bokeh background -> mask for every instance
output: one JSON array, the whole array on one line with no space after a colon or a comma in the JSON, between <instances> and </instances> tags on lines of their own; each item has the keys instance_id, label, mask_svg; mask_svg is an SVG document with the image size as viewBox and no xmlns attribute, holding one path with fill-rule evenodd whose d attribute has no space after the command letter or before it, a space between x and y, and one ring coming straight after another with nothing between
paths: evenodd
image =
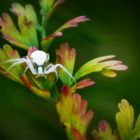
<instances>
[{"instance_id":1,"label":"bokeh background","mask_svg":"<svg viewBox=\"0 0 140 140\"><path fill-rule=\"evenodd\" d=\"M65 2L53 15L50 21L48 33L54 30L66 21L74 17L81 15L86 15L91 19L89 22L82 24L76 28L64 32L64 36L53 43L49 51L52 62L55 58L55 50L61 42L69 42L72 47L76 48L77 52L76 65L76 69L82 65L85 62L95 57L111 54L115 54L117 58L124 61L129 67L128 71L119 73L115 79L106 78L98 73L92 74L89 77L96 81L96 85L79 91L82 97L88 100L88 107L94 109L94 117L89 129L88 132L92 131L96 127L99 120L104 119L108 121L115 128L115 114L118 109L117 105L120 100L124 98L128 100L134 106L136 115L137 116L140 111L140 52L140 37L139 33L140 31L139 24L140 26L139 4L134 0L65 0ZM57 116L55 108L51 103L45 101L45 100L34 95L24 87L0 75L0 140L46 140L55 140L57 139L66 140L66 136ZM9 9L12 2L16 2L13 0L3 0L0 4L0 15L3 11L10 13ZM32 3L38 12L39 8L38 0L15 0L23 4ZM0 47L2 48L3 41L0 37Z\"/></svg>"}]
</instances>

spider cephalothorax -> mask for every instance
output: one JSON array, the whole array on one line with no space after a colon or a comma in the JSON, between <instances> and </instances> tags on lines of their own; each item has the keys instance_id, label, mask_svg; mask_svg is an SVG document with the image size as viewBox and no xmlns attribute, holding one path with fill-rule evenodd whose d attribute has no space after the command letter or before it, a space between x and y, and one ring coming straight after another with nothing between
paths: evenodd
<instances>
[{"instance_id":1,"label":"spider cephalothorax","mask_svg":"<svg viewBox=\"0 0 140 140\"><path fill-rule=\"evenodd\" d=\"M54 73L52 72L56 73L56 77L57 75L58 77L57 70L58 67L62 69L75 81L75 80L68 70L62 65L60 64L55 64L49 63L49 54L43 51L39 50L35 49L37 48L31 47L28 51L28 55L26 57L15 59L11 59L9 60L4 62L4 63L13 62L13 63L8 69L8 71L16 65L18 64L25 63L26 63L27 67L26 65L25 72L26 72L28 68L34 76L35 75L37 76L35 77L40 77L44 76L44 78L47 74Z\"/></svg>"}]
</instances>

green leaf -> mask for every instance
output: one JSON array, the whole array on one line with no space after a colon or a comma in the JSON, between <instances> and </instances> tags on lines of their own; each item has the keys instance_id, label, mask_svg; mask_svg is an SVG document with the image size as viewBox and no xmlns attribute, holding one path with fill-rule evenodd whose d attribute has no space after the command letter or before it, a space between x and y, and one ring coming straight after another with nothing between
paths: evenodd
<instances>
[{"instance_id":1,"label":"green leaf","mask_svg":"<svg viewBox=\"0 0 140 140\"><path fill-rule=\"evenodd\" d=\"M120 101L122 102L118 104L118 106L120 111L117 113L116 114L116 121L119 133L120 133L120 136L122 140L133 140L131 134L133 128L134 118L134 111L133 106L130 105L127 100L124 99Z\"/></svg>"},{"instance_id":2,"label":"green leaf","mask_svg":"<svg viewBox=\"0 0 140 140\"><path fill-rule=\"evenodd\" d=\"M31 73L29 73L29 77L32 78L29 80L32 80L35 85L39 88L43 90L51 90L55 83L55 74L54 73L47 75L46 76L46 77L35 78L37 77L35 76Z\"/></svg>"},{"instance_id":3,"label":"green leaf","mask_svg":"<svg viewBox=\"0 0 140 140\"><path fill-rule=\"evenodd\" d=\"M39 96L44 98L49 99L51 94L50 93L48 90L43 90L35 86L34 85L28 78L25 74L20 74L20 77L25 87L26 87L31 91L33 91L31 92Z\"/></svg>"},{"instance_id":4,"label":"green leaf","mask_svg":"<svg viewBox=\"0 0 140 140\"><path fill-rule=\"evenodd\" d=\"M108 69L104 69L103 71L102 69L102 73L101 71L102 75L103 75L107 77L113 78L117 76L117 73L113 71Z\"/></svg>"},{"instance_id":5,"label":"green leaf","mask_svg":"<svg viewBox=\"0 0 140 140\"><path fill-rule=\"evenodd\" d=\"M17 3L13 3L11 9L10 9L12 13L13 13L18 16L21 15L25 15L25 10L23 6L21 4Z\"/></svg>"},{"instance_id":6,"label":"green leaf","mask_svg":"<svg viewBox=\"0 0 140 140\"><path fill-rule=\"evenodd\" d=\"M76 50L74 48L70 48L68 43L62 43L60 46L60 48L56 50L56 52L57 58L56 63L62 64L72 76L73 74L73 72L75 64ZM61 69L59 69L59 76L62 81L65 85L71 85L72 81L71 77L64 71Z\"/></svg>"},{"instance_id":7,"label":"green leaf","mask_svg":"<svg viewBox=\"0 0 140 140\"><path fill-rule=\"evenodd\" d=\"M117 60L110 60L112 59L116 56L113 55L110 55L106 56L100 57L93 59L85 64L76 72L75 76L74 76L76 80L88 74L95 72L102 72L102 74L108 77L115 77L116 75L117 74L113 71L123 71L127 70L127 66L122 63L121 61Z\"/></svg>"},{"instance_id":8,"label":"green leaf","mask_svg":"<svg viewBox=\"0 0 140 140\"><path fill-rule=\"evenodd\" d=\"M77 27L79 23L81 23L85 22L89 20L90 19L85 16L80 16L75 18L74 18L70 20L65 23L60 27L53 33L54 35L59 33L60 34L61 33L62 35L62 31L64 31L66 29L70 28ZM52 42L55 38L54 36L53 38L49 38L46 40L42 40L42 48L43 50L47 50Z\"/></svg>"},{"instance_id":9,"label":"green leaf","mask_svg":"<svg viewBox=\"0 0 140 140\"><path fill-rule=\"evenodd\" d=\"M101 120L98 126L98 130L94 130L92 134L93 134L93 139L98 140L120 140L119 135L117 132L118 131L114 131L113 133L111 126L108 124L109 123L104 120Z\"/></svg>"},{"instance_id":10,"label":"green leaf","mask_svg":"<svg viewBox=\"0 0 140 140\"><path fill-rule=\"evenodd\" d=\"M49 11L52 7L55 1L56 0L40 0L41 12L41 13L43 16L49 12Z\"/></svg>"},{"instance_id":11,"label":"green leaf","mask_svg":"<svg viewBox=\"0 0 140 140\"><path fill-rule=\"evenodd\" d=\"M20 16L21 15L26 17L28 22L32 22L36 28L37 29L41 30L40 29L40 25L39 25L35 11L32 5L29 4L24 7L20 4L18 3L13 3L12 6L11 10L15 15Z\"/></svg>"},{"instance_id":12,"label":"green leaf","mask_svg":"<svg viewBox=\"0 0 140 140\"><path fill-rule=\"evenodd\" d=\"M133 131L131 133L132 140L138 140L136 139L140 138L140 113L139 115L136 122L135 127Z\"/></svg>"},{"instance_id":13,"label":"green leaf","mask_svg":"<svg viewBox=\"0 0 140 140\"><path fill-rule=\"evenodd\" d=\"M41 46L42 50L47 51L49 47L49 46L55 38L61 37L63 34L60 32L56 32L52 34L45 37L41 40Z\"/></svg>"},{"instance_id":14,"label":"green leaf","mask_svg":"<svg viewBox=\"0 0 140 140\"><path fill-rule=\"evenodd\" d=\"M19 75L20 73L24 72L24 67L20 64L21 65L17 65L12 68L8 71L7 71L12 64L13 64L12 62L4 63L5 61L13 59L20 58L20 57L17 51L12 49L9 45L4 45L3 49L0 49L0 73L1 73L7 77L17 82L22 83L22 82Z\"/></svg>"},{"instance_id":15,"label":"green leaf","mask_svg":"<svg viewBox=\"0 0 140 140\"><path fill-rule=\"evenodd\" d=\"M4 17L0 18L0 25L2 28L2 33L4 38L11 43L17 46L17 47L21 47L22 48L27 49L32 46L38 47L37 35L36 32L35 28L31 22L28 22L26 17L24 16L18 16L18 23L20 31L17 29L11 18L8 14L3 14L3 16Z\"/></svg>"},{"instance_id":16,"label":"green leaf","mask_svg":"<svg viewBox=\"0 0 140 140\"><path fill-rule=\"evenodd\" d=\"M40 12L42 16L42 37L43 39L46 35L46 27L48 23L48 21L51 16L53 12L56 8L58 6L63 3L63 0L40 0L41 11Z\"/></svg>"},{"instance_id":17,"label":"green leaf","mask_svg":"<svg viewBox=\"0 0 140 140\"><path fill-rule=\"evenodd\" d=\"M108 55L110 56L105 56L97 58L94 59L90 61L85 64L76 72L75 76L74 76L76 80L84 76L93 72L98 72L103 70L106 66L105 64L99 63L105 60L111 59L115 57L114 55Z\"/></svg>"},{"instance_id":18,"label":"green leaf","mask_svg":"<svg viewBox=\"0 0 140 140\"><path fill-rule=\"evenodd\" d=\"M57 31L61 32L62 31L69 28L77 27L79 23L82 23L90 20L88 17L84 16L79 16L77 17L72 19L63 24L60 28L57 29Z\"/></svg>"},{"instance_id":19,"label":"green leaf","mask_svg":"<svg viewBox=\"0 0 140 140\"><path fill-rule=\"evenodd\" d=\"M139 139L140 137L140 113L139 115L136 122L135 127L136 130L137 128L138 135L137 133Z\"/></svg>"},{"instance_id":20,"label":"green leaf","mask_svg":"<svg viewBox=\"0 0 140 140\"><path fill-rule=\"evenodd\" d=\"M20 30L21 33L24 38L26 43L24 44L27 44L28 48L32 46L36 47L37 49L39 45L38 44L37 35L36 30L33 25L32 22L28 22L26 17L24 16L18 16L18 23Z\"/></svg>"},{"instance_id":21,"label":"green leaf","mask_svg":"<svg viewBox=\"0 0 140 140\"><path fill-rule=\"evenodd\" d=\"M3 14L3 16L4 17L0 18L0 24L2 28L1 31L2 33L4 38L11 43L22 48L27 49L27 47L24 42L25 42L24 38L23 38L17 29L13 22L11 18L8 14Z\"/></svg>"},{"instance_id":22,"label":"green leaf","mask_svg":"<svg viewBox=\"0 0 140 140\"><path fill-rule=\"evenodd\" d=\"M40 0L41 11L40 12L42 16L47 16L54 11L55 8L60 5L65 1L63 0Z\"/></svg>"},{"instance_id":23,"label":"green leaf","mask_svg":"<svg viewBox=\"0 0 140 140\"><path fill-rule=\"evenodd\" d=\"M60 120L66 128L66 130L71 131L72 128L74 128L78 131L81 136L85 136L86 131L93 117L93 111L91 110L87 111L87 101L83 99L82 98L79 94L72 93L74 92L69 92L69 90L66 91L69 93L65 93L65 89L63 93L63 90L61 95L62 95L60 99L57 103L56 106L58 114L59 114Z\"/></svg>"}]
</instances>

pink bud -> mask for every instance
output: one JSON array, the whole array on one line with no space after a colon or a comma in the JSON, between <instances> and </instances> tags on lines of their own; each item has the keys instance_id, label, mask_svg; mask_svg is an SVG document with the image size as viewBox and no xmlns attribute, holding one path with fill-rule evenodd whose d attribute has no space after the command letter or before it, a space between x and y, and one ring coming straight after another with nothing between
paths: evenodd
<instances>
[{"instance_id":1,"label":"pink bud","mask_svg":"<svg viewBox=\"0 0 140 140\"><path fill-rule=\"evenodd\" d=\"M108 124L105 120L101 120L99 123L99 127L98 125L99 129L100 130L103 132L106 132L107 131L109 127L108 128Z\"/></svg>"},{"instance_id":2,"label":"pink bud","mask_svg":"<svg viewBox=\"0 0 140 140\"><path fill-rule=\"evenodd\" d=\"M95 84L95 82L88 78L86 79L85 79L81 81L76 84L76 89L81 89L86 87L91 86Z\"/></svg>"},{"instance_id":3,"label":"pink bud","mask_svg":"<svg viewBox=\"0 0 140 140\"><path fill-rule=\"evenodd\" d=\"M65 96L67 96L69 91L69 88L67 86L63 86L61 89L61 93Z\"/></svg>"},{"instance_id":4,"label":"pink bud","mask_svg":"<svg viewBox=\"0 0 140 140\"><path fill-rule=\"evenodd\" d=\"M30 47L28 50L28 56L30 57L33 52L37 50L39 50L35 47Z\"/></svg>"}]
</instances>

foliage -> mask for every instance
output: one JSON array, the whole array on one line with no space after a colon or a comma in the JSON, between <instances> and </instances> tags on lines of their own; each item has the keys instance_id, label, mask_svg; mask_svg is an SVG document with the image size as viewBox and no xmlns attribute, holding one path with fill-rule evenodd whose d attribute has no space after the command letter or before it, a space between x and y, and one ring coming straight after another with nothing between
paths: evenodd
<instances>
[{"instance_id":1,"label":"foliage","mask_svg":"<svg viewBox=\"0 0 140 140\"><path fill-rule=\"evenodd\" d=\"M24 57L29 59L35 69L37 68L30 56L36 51L39 50L45 52L49 49L53 40L57 37L63 37L63 30L77 26L78 24L90 20L85 16L80 16L72 19L65 23L57 29L51 34L47 35L48 20L49 20L53 12L57 7L63 3L63 0L41 0L39 1L41 9L40 10L41 22L39 21L36 13L32 5L29 4L24 6L18 3L13 3L12 6L11 11L17 18L17 22L18 28L9 15L10 14L4 13L0 19L0 25L1 29L2 37L10 43L15 46L26 50L27 54L26 56L20 56L18 50L13 50L11 46L6 44L0 51L0 73L17 82L23 85L29 89L33 93L50 101L52 101L56 106L57 111L60 118L61 123L65 126L68 138L71 140L86 140L86 132L89 125L93 117L93 110L87 111L87 101L80 96L77 92L77 90L90 86L94 85L96 83L88 78L84 79L80 79L89 74L96 72L100 72L104 75L108 77L113 77L117 76L116 71L123 71L127 70L127 66L121 61L112 59L116 56L114 55L109 55L95 58L87 62L82 66L74 74L75 68L76 52L76 48L71 48L68 43L61 43L59 48L56 51L56 59L55 64L61 64L66 70L58 68L55 74L54 73L43 75L45 77L38 77L38 75L34 75L28 67L26 63L19 64L16 60L20 60ZM139 125L140 120L138 116L138 118L134 130L133 128L134 114L132 106L131 107L125 99L119 105L120 112L116 114L116 119L118 130L113 132L109 124L105 121L101 121L99 124L99 131L95 130L93 133L93 139L100 140L116 140L120 139L125 140L129 138L130 140L134 140L140 137L139 130L140 126ZM127 116L129 121L127 123L126 121ZM62 83L58 83L60 78L61 82ZM69 74L65 72L68 70ZM45 63L41 66L44 67ZM57 78L57 74L58 72L58 80Z\"/></svg>"},{"instance_id":2,"label":"foliage","mask_svg":"<svg viewBox=\"0 0 140 140\"><path fill-rule=\"evenodd\" d=\"M93 140L138 140L140 137L140 119L139 115L134 126L134 111L133 106L129 104L129 103L126 99L122 99L120 103L118 104L119 110L120 111L116 113L116 118L117 128L113 133L109 124L105 121L104 120L99 123L99 128L98 126L99 131L95 130L93 132Z\"/></svg>"}]
</instances>

